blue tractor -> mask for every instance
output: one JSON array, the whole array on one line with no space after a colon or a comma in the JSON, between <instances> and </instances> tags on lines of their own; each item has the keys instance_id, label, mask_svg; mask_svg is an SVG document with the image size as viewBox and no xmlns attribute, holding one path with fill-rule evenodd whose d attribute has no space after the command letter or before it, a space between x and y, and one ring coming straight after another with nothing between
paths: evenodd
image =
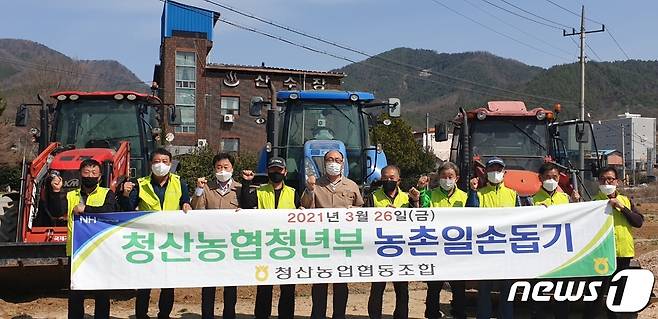
<instances>
[{"instance_id":1,"label":"blue tractor","mask_svg":"<svg viewBox=\"0 0 658 319\"><path fill-rule=\"evenodd\" d=\"M387 165L386 156L380 146L373 146L370 140L370 129L372 125L390 125L390 120L378 121L372 112L386 110L390 117L399 117L401 108L399 99L393 98L383 101L376 101L373 93L324 90L298 91L280 91L276 93L270 81L271 100L266 102L260 97L253 97L249 115L257 117L257 123L266 125L267 135L267 144L260 154L257 171L261 181L266 173L266 162L270 157L279 156L286 159L288 172L286 183L301 192L304 188L307 177L312 175L319 177L324 174L323 157L327 151L338 149L345 155L344 174L359 184L365 192L372 183L380 178L382 168ZM261 110L267 106L267 118L261 117Z\"/></svg>"}]
</instances>

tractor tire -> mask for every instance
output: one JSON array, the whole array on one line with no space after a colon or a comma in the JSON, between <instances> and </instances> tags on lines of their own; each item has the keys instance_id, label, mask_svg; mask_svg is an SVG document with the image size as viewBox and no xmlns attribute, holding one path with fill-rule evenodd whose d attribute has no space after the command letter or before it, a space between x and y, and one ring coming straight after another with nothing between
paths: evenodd
<instances>
[{"instance_id":1,"label":"tractor tire","mask_svg":"<svg viewBox=\"0 0 658 319\"><path fill-rule=\"evenodd\" d=\"M15 201L13 201L12 205L4 209L4 214L0 218L0 242L14 242L16 239L17 230L18 214L18 203Z\"/></svg>"}]
</instances>

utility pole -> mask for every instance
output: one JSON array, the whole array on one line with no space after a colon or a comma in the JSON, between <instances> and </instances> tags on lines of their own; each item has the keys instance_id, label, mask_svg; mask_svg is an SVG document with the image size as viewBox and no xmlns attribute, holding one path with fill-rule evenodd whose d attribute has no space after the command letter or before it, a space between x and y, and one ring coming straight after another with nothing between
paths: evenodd
<instances>
[{"instance_id":1,"label":"utility pole","mask_svg":"<svg viewBox=\"0 0 658 319\"><path fill-rule=\"evenodd\" d=\"M426 122L425 141L425 145L426 145L425 149L428 150L430 149L430 145L429 130L429 113L426 113ZM437 133L436 131L435 134Z\"/></svg>"},{"instance_id":2,"label":"utility pole","mask_svg":"<svg viewBox=\"0 0 658 319\"><path fill-rule=\"evenodd\" d=\"M622 157L622 169L623 183L627 185L626 174L626 165L625 146L625 129L623 124L621 124L621 135L622 143L621 147Z\"/></svg>"},{"instance_id":3,"label":"utility pole","mask_svg":"<svg viewBox=\"0 0 658 319\"><path fill-rule=\"evenodd\" d=\"M582 6L580 26L580 32L576 32L576 30L572 28L572 32L568 34L565 29L563 32L563 36L571 36L578 35L580 39L580 58L579 56L580 64L581 86L580 107L580 120L585 122L585 49L584 51L585 43L585 34L590 33L605 32L605 26L601 25L601 29L586 31L585 26L585 11L584 6ZM584 181L585 155L585 147L584 143L579 143L579 174L581 181Z\"/></svg>"}]
</instances>

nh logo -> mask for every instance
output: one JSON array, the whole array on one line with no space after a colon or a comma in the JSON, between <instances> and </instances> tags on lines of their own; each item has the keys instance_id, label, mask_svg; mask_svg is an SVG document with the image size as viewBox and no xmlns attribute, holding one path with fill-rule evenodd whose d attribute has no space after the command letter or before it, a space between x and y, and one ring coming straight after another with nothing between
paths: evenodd
<instances>
[{"instance_id":1,"label":"nh logo","mask_svg":"<svg viewBox=\"0 0 658 319\"><path fill-rule=\"evenodd\" d=\"M86 224L95 223L97 222L96 217L86 216L81 216L80 219L81 222Z\"/></svg>"}]
</instances>

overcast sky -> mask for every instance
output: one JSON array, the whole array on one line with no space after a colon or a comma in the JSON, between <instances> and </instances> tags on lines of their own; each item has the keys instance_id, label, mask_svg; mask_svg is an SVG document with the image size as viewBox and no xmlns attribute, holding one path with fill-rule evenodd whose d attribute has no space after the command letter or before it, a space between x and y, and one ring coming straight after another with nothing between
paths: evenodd
<instances>
[{"instance_id":1,"label":"overcast sky","mask_svg":"<svg viewBox=\"0 0 658 319\"><path fill-rule=\"evenodd\" d=\"M580 18L544 0L413 0L409 1L369 0L212 0L297 29L374 55L396 47L426 48L441 52L488 51L497 55L544 67L577 61L578 47L559 30L560 25L578 27ZM17 1L1 0L0 38L16 38L34 40L76 59L115 59L131 69L144 81L151 81L153 66L157 63L160 40L160 20L163 4L160 0L62 0L58 1L26 0ZM214 30L214 45L211 55L211 62L258 65L262 62L269 66L323 70L341 67L349 62L302 49L218 22ZM550 0L568 9L579 12L581 3L585 5L587 16L606 25L629 56L634 59L655 60L658 56L658 43L655 39L658 28L658 1L632 1L590 0L582 2L562 0ZM218 11L227 20L286 38L295 42L355 60L363 60L362 56L311 40L235 14L203 0L180 0L180 2ZM606 32L588 35L588 43L601 60L623 60L625 56ZM546 24L551 27L527 20L497 8L494 5ZM596 29L601 26L587 20L588 29ZM589 57L597 59L592 52Z\"/></svg>"}]
</instances>

